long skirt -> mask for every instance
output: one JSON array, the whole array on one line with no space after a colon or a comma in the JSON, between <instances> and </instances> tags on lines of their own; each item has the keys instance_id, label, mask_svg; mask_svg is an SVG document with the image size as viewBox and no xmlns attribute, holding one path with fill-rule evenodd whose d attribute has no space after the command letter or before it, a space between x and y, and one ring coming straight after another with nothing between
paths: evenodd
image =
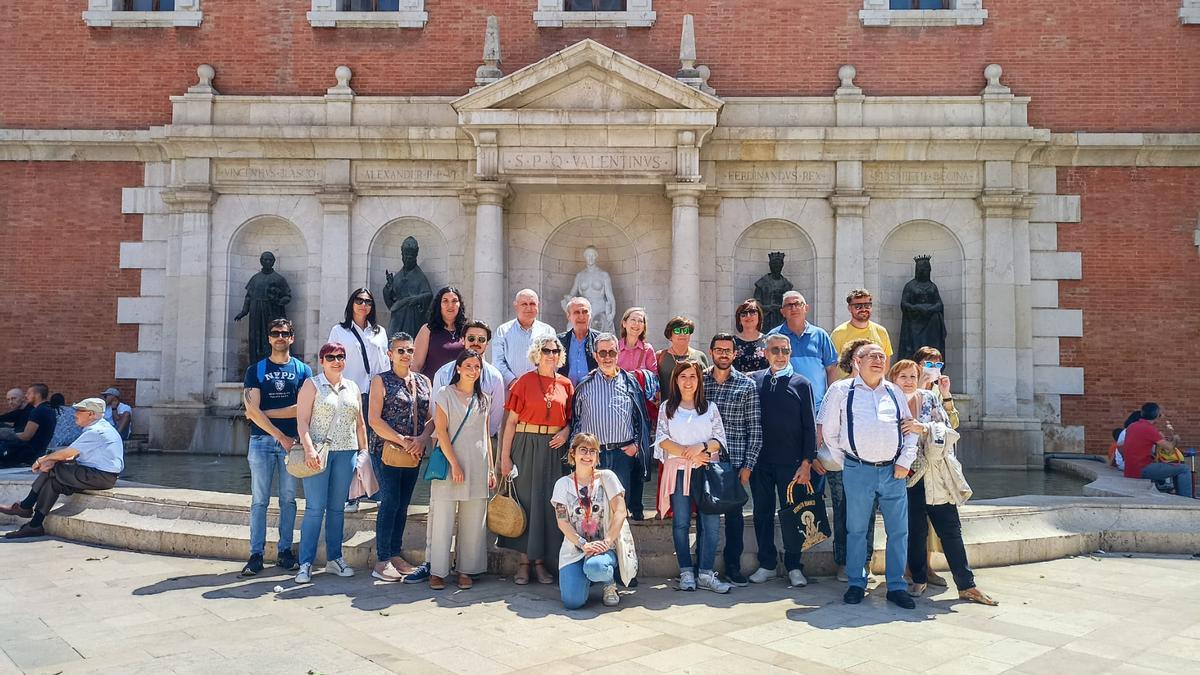
<instances>
[{"instance_id":1,"label":"long skirt","mask_svg":"<svg viewBox=\"0 0 1200 675\"><path fill-rule=\"evenodd\" d=\"M527 525L524 534L515 538L500 537L496 544L500 547L525 553L530 560L542 560L556 563L563 536L557 525L555 513L550 501L555 484L562 475L562 448L554 449L548 445L552 435L518 432L514 435L511 458L518 471L518 475L514 482L516 496L526 514Z\"/></svg>"}]
</instances>

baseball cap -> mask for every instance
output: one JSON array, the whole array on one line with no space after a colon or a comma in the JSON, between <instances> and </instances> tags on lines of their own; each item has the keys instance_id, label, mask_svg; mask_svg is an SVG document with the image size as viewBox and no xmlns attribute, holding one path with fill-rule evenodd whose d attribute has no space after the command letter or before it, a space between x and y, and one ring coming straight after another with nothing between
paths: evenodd
<instances>
[{"instance_id":1,"label":"baseball cap","mask_svg":"<svg viewBox=\"0 0 1200 675\"><path fill-rule=\"evenodd\" d=\"M120 390L114 387L110 387L101 392L101 396L110 396L108 395L116 396L120 397Z\"/></svg>"},{"instance_id":2,"label":"baseball cap","mask_svg":"<svg viewBox=\"0 0 1200 675\"><path fill-rule=\"evenodd\" d=\"M79 410L83 410L97 414L103 415L106 408L106 404L102 399L93 397L91 398L86 398L76 403L72 407Z\"/></svg>"}]
</instances>

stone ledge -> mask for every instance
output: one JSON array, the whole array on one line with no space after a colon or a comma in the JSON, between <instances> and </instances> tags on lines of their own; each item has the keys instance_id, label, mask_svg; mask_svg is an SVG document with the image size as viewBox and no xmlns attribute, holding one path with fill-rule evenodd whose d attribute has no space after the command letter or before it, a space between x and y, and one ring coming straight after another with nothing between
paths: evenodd
<instances>
[{"instance_id":1,"label":"stone ledge","mask_svg":"<svg viewBox=\"0 0 1200 675\"><path fill-rule=\"evenodd\" d=\"M950 26L976 26L983 25L988 16L988 11L984 9L901 10L880 9L876 10L859 10L859 18L864 27L927 27Z\"/></svg>"},{"instance_id":2,"label":"stone ledge","mask_svg":"<svg viewBox=\"0 0 1200 675\"><path fill-rule=\"evenodd\" d=\"M598 28L651 27L655 22L657 14L653 11L623 11L591 12L541 10L533 12L533 21L539 28Z\"/></svg>"},{"instance_id":3,"label":"stone ledge","mask_svg":"<svg viewBox=\"0 0 1200 675\"><path fill-rule=\"evenodd\" d=\"M163 28L196 27L201 25L203 17L202 11L128 11L90 10L82 13L83 21L90 27L135 28Z\"/></svg>"},{"instance_id":4,"label":"stone ledge","mask_svg":"<svg viewBox=\"0 0 1200 675\"><path fill-rule=\"evenodd\" d=\"M306 15L311 26L321 28L423 28L428 20L428 13L424 11L398 11L392 12L354 11L309 11Z\"/></svg>"}]
</instances>

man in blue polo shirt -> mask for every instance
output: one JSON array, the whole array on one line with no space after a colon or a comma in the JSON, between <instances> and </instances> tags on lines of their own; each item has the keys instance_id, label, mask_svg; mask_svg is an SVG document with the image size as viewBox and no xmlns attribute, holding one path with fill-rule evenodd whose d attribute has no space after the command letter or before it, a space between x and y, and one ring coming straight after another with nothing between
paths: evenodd
<instances>
[{"instance_id":1,"label":"man in blue polo shirt","mask_svg":"<svg viewBox=\"0 0 1200 675\"><path fill-rule=\"evenodd\" d=\"M811 385L815 410L819 411L828 385L839 378L840 374L837 367L838 357L830 336L824 329L807 322L809 307L803 295L796 291L788 291L783 296L782 312L785 322L767 334L782 334L790 340L792 351L790 361L794 371L808 380Z\"/></svg>"},{"instance_id":2,"label":"man in blue polo shirt","mask_svg":"<svg viewBox=\"0 0 1200 675\"><path fill-rule=\"evenodd\" d=\"M123 441L116 429L104 419L105 402L98 398L88 398L74 405L76 424L84 430L70 446L38 458L32 465L32 470L37 476L28 495L22 502L0 507L0 513L32 519L18 529L5 534L5 539L14 539L45 536L43 522L60 495L68 495L84 490L110 490L115 484L123 467Z\"/></svg>"}]
</instances>

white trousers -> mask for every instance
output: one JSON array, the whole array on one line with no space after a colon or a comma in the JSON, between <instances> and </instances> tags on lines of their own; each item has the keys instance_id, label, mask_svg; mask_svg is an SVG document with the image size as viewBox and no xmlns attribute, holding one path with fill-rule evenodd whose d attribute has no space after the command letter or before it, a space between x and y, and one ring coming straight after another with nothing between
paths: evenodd
<instances>
[{"instance_id":1,"label":"white trousers","mask_svg":"<svg viewBox=\"0 0 1200 675\"><path fill-rule=\"evenodd\" d=\"M445 578L449 574L452 544L456 559L456 571L461 574L479 574L487 571L488 532L486 522L487 499L466 500L460 501L431 499L427 524L427 557L431 575Z\"/></svg>"}]
</instances>

